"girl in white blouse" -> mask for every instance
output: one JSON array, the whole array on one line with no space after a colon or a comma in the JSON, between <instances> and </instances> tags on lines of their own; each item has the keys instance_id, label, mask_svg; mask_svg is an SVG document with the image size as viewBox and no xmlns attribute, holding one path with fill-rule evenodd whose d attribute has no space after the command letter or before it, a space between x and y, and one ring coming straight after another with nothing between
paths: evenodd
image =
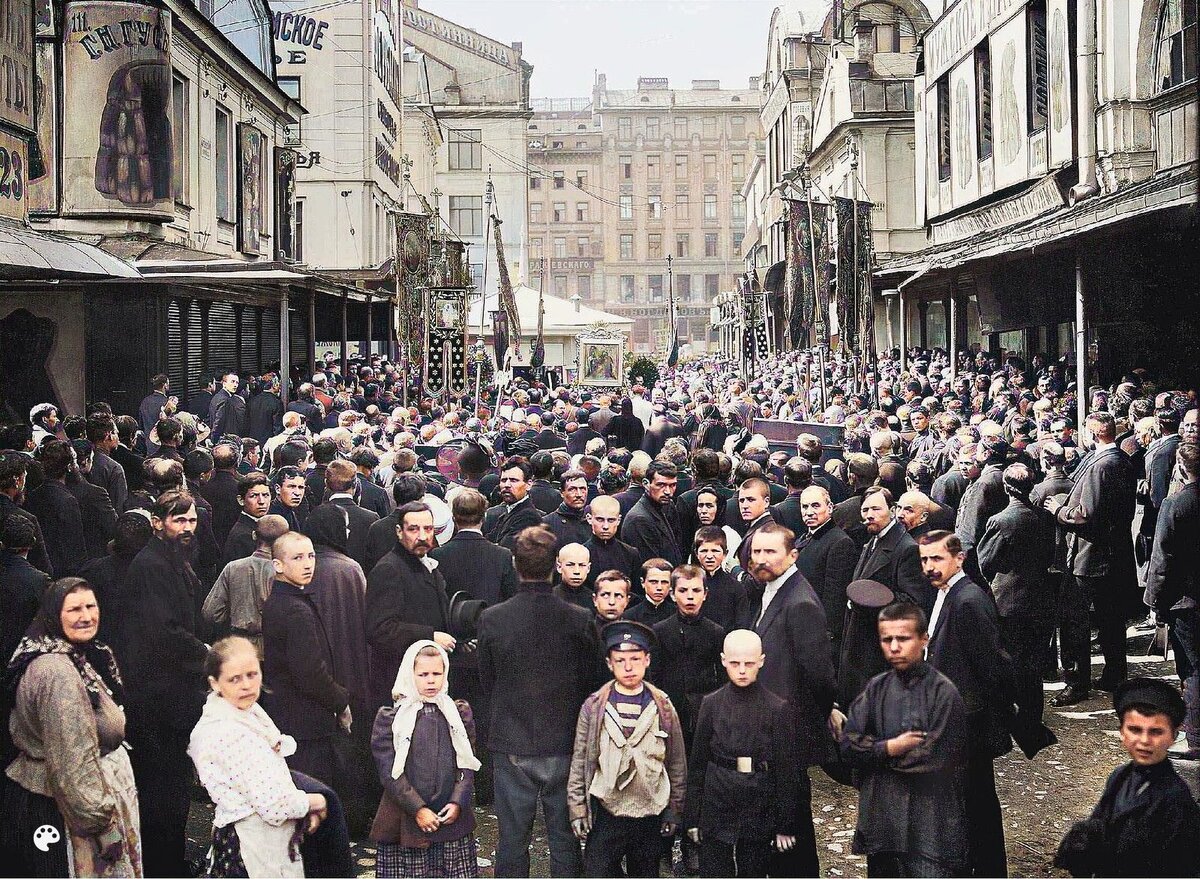
<instances>
[{"instance_id":1,"label":"girl in white blouse","mask_svg":"<svg viewBox=\"0 0 1200 879\"><path fill-rule=\"evenodd\" d=\"M201 718L192 732L188 752L215 807L210 876L297 877L305 876L299 845L305 831L311 833L328 814L325 796L301 792L293 782L285 758L296 751L295 739L281 733L258 702L261 686L261 671L255 646L246 638L236 636L219 640L208 653L205 669L211 689Z\"/></svg>"}]
</instances>

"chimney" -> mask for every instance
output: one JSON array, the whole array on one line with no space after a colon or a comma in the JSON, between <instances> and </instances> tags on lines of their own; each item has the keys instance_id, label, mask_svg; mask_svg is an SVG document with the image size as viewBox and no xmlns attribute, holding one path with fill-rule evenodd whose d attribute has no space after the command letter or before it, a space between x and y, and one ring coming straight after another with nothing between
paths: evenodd
<instances>
[{"instance_id":1,"label":"chimney","mask_svg":"<svg viewBox=\"0 0 1200 879\"><path fill-rule=\"evenodd\" d=\"M870 65L873 59L875 43L875 23L869 19L861 18L856 20L855 29L856 60L860 63Z\"/></svg>"},{"instance_id":2,"label":"chimney","mask_svg":"<svg viewBox=\"0 0 1200 879\"><path fill-rule=\"evenodd\" d=\"M752 91L758 91L760 87L760 76L750 76L749 79L749 89Z\"/></svg>"},{"instance_id":3,"label":"chimney","mask_svg":"<svg viewBox=\"0 0 1200 879\"><path fill-rule=\"evenodd\" d=\"M511 45L512 49L518 54L521 54L523 51L523 43L520 41L514 41Z\"/></svg>"}]
</instances>

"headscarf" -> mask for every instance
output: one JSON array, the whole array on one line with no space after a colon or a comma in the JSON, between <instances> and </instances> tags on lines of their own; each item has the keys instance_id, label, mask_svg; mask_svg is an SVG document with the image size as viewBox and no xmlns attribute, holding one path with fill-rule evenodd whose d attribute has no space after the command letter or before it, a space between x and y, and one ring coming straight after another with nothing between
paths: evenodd
<instances>
[{"instance_id":1,"label":"headscarf","mask_svg":"<svg viewBox=\"0 0 1200 879\"><path fill-rule=\"evenodd\" d=\"M482 766L473 753L465 727L457 708L448 693L449 663L448 654L432 640L419 640L410 646L402 659L392 691L395 709L392 725L393 741L396 754L392 769L392 778L398 778L403 774L417 718L426 701L437 706L447 722L459 769L476 771ZM414 666L418 653L426 647L436 647L446 671L441 690L432 700L424 700L418 693L414 672Z\"/></svg>"},{"instance_id":2,"label":"headscarf","mask_svg":"<svg viewBox=\"0 0 1200 879\"><path fill-rule=\"evenodd\" d=\"M77 644L68 640L61 624L62 609L68 595L83 588L94 591L87 581L77 577L66 577L55 581L46 588L38 614L30 625L10 660L4 678L4 695L6 700L13 700L21 679L31 663L41 656L53 654L64 655L70 659L79 673L93 709L99 707L102 691L106 692L119 706L124 700L123 683L113 653L109 647L94 638L85 644Z\"/></svg>"}]
</instances>

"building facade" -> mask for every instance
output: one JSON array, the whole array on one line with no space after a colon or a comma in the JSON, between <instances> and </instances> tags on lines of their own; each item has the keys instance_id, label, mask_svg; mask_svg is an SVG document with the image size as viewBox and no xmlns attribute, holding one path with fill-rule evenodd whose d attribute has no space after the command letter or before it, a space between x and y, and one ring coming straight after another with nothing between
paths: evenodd
<instances>
[{"instance_id":1,"label":"building facade","mask_svg":"<svg viewBox=\"0 0 1200 879\"><path fill-rule=\"evenodd\" d=\"M1196 382L1196 341L1197 5L1169 0L1131 0L1125 3L1055 0L996 0L984 4L958 0L927 31L916 77L917 199L928 236L925 250L884 263L879 274L899 289L905 310L942 310L947 331L940 339L925 331L919 341L964 348L971 342L1023 356L1065 357L1081 386L1112 380L1138 366L1151 366L1168 381Z\"/></svg>"},{"instance_id":2,"label":"building facade","mask_svg":"<svg viewBox=\"0 0 1200 879\"><path fill-rule=\"evenodd\" d=\"M489 235L487 189L490 181L494 199L490 209L500 218L505 260L514 278L525 261L522 230L527 211L526 126L531 115L529 85L533 67L523 60L521 43L507 45L420 8L417 0L404 0L401 17L402 41L423 56L432 110L439 120L444 140L437 152L433 205L447 225L449 235L466 243L472 278L476 285L483 287L485 250L487 254L486 293L496 291L498 275L495 247L484 240Z\"/></svg>"}]
</instances>

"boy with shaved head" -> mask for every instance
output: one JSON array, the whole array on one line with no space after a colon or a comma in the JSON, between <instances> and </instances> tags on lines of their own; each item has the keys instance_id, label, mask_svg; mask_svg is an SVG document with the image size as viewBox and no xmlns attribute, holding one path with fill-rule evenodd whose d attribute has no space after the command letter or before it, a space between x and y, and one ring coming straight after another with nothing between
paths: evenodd
<instances>
[{"instance_id":1,"label":"boy with shaved head","mask_svg":"<svg viewBox=\"0 0 1200 879\"><path fill-rule=\"evenodd\" d=\"M796 737L796 725L790 705L757 682L765 660L762 641L754 631L738 629L725 636L721 661L730 682L703 698L691 747L684 825L691 841L700 844L700 876L766 876L772 850L785 851L795 847L798 799L795 783L798 771L793 744Z\"/></svg>"}]
</instances>

